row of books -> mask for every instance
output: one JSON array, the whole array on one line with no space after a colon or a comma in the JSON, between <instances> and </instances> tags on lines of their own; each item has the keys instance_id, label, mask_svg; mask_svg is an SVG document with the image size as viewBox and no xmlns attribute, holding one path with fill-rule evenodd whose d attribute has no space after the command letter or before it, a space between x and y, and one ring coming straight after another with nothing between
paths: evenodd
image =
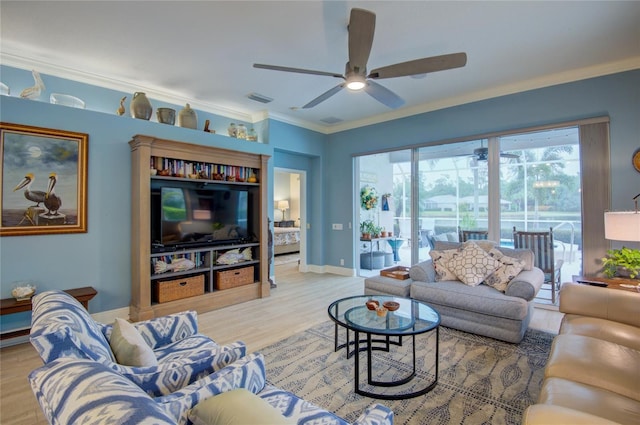
<instances>
[{"instance_id":1,"label":"row of books","mask_svg":"<svg viewBox=\"0 0 640 425\"><path fill-rule=\"evenodd\" d=\"M250 180L250 177L257 178L257 170L249 167L236 166L198 162L193 162L168 158L151 156L150 161L150 168L157 170L158 175L165 176L184 177L217 180L224 180L244 182Z\"/></svg>"}]
</instances>

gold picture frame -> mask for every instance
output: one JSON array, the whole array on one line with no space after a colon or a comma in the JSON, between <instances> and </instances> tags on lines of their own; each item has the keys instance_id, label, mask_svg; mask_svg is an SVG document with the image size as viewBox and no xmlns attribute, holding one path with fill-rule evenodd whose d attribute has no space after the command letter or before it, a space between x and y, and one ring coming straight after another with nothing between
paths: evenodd
<instances>
[{"instance_id":1,"label":"gold picture frame","mask_svg":"<svg viewBox=\"0 0 640 425\"><path fill-rule=\"evenodd\" d=\"M0 236L15 236L81 233L87 233L87 184L88 134L0 122L0 174L2 181L0 188Z\"/></svg>"}]
</instances>

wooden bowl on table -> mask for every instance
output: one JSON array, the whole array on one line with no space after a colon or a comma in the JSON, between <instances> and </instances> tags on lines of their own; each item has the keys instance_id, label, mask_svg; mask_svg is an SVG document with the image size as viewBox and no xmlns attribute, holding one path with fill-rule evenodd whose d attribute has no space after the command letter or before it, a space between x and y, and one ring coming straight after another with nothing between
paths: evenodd
<instances>
[{"instance_id":1,"label":"wooden bowl on table","mask_svg":"<svg viewBox=\"0 0 640 425\"><path fill-rule=\"evenodd\" d=\"M389 311L393 311L397 310L400 306L401 305L397 302L393 301L387 301L383 303L383 306L389 310Z\"/></svg>"}]
</instances>

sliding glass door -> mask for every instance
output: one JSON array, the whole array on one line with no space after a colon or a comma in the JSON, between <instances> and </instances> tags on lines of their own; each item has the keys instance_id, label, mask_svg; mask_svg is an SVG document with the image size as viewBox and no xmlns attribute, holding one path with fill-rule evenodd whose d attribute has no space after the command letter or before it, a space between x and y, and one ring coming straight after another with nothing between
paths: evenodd
<instances>
[{"instance_id":1,"label":"sliding glass door","mask_svg":"<svg viewBox=\"0 0 640 425\"><path fill-rule=\"evenodd\" d=\"M571 275L581 275L582 233L582 192L581 185L579 132L577 127L572 127L499 137L499 141L502 153L517 156L517 161L500 161L500 198L505 201L500 212L500 237L504 244L508 244L512 237L513 228L526 231L547 231L552 228L555 244L555 261L562 261L561 275L563 280L571 280Z\"/></svg>"},{"instance_id":2,"label":"sliding glass door","mask_svg":"<svg viewBox=\"0 0 640 425\"><path fill-rule=\"evenodd\" d=\"M482 229L487 230L489 209L489 185L487 159L488 141L485 139L418 148L418 210L419 233L425 249L419 250L418 254L419 262L429 258L428 252L435 240L458 241L458 230Z\"/></svg>"},{"instance_id":3,"label":"sliding glass door","mask_svg":"<svg viewBox=\"0 0 640 425\"><path fill-rule=\"evenodd\" d=\"M408 266L429 258L429 251L437 240L458 241L460 230L486 231L488 238L506 246L512 245L513 228L520 230L553 230L556 247L556 258L565 262L562 271L563 280L582 273L582 213L581 168L579 126L574 126L447 143L363 156L357 159L359 172L358 193L372 189L378 198L375 207L368 208L358 199L360 223L371 222L377 227L393 234L394 241L380 240L374 243L358 240L359 254L374 251L394 251L393 264Z\"/></svg>"}]
</instances>

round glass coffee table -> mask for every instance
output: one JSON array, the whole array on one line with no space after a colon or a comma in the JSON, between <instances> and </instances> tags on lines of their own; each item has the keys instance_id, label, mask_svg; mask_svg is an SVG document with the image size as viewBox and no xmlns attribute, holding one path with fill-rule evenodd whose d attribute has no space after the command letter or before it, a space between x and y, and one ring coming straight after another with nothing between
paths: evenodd
<instances>
[{"instance_id":1,"label":"round glass coffee table","mask_svg":"<svg viewBox=\"0 0 640 425\"><path fill-rule=\"evenodd\" d=\"M328 309L329 316L335 323L334 351L346 348L347 358L354 357L354 392L369 397L392 400L410 398L425 394L433 389L437 383L438 376L439 334L440 316L438 312L428 305L416 300L398 297L375 295L367 295L344 298L333 302ZM367 352L367 384L376 387L396 387L410 382L416 375L416 359L415 336L429 332L435 331L435 371L433 379L425 384L424 388L407 393L394 394L366 391L360 388L359 368L360 364L360 352ZM382 351L389 352L392 345L401 346L403 337L412 337L412 372L406 376L389 381L378 381L373 379L372 366L372 351ZM380 307L389 300L399 304L399 308L394 311L379 312L368 308L366 303L371 300L378 301ZM346 342L339 344L338 334L340 326L346 329ZM354 332L354 340L350 340L350 331Z\"/></svg>"}]
</instances>

